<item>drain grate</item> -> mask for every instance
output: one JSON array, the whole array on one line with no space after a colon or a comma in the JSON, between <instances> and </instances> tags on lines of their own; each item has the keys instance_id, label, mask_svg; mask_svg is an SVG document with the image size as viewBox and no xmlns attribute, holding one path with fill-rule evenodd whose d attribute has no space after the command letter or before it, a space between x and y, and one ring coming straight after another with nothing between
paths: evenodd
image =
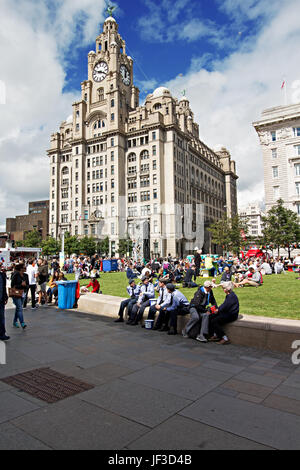
<instances>
[{"instance_id":1,"label":"drain grate","mask_svg":"<svg viewBox=\"0 0 300 470\"><path fill-rule=\"evenodd\" d=\"M66 376L55 371L49 368L42 368L1 379L1 381L18 389L34 397L51 404L80 393L93 389L94 385L87 384L75 378Z\"/></svg>"}]
</instances>

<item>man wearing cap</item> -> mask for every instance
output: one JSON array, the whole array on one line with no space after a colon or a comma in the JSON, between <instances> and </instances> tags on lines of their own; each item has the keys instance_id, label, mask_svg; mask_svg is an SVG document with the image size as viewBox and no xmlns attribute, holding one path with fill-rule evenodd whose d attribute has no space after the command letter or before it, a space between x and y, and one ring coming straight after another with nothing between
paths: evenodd
<instances>
[{"instance_id":1,"label":"man wearing cap","mask_svg":"<svg viewBox=\"0 0 300 470\"><path fill-rule=\"evenodd\" d=\"M167 284L167 290L171 296L169 304L166 309L167 321L167 325L170 317L170 328L166 328L169 330L168 333L170 335L177 335L177 315L185 315L189 313L190 305L186 297L178 290L177 290L173 284Z\"/></svg>"},{"instance_id":2,"label":"man wearing cap","mask_svg":"<svg viewBox=\"0 0 300 470\"><path fill-rule=\"evenodd\" d=\"M140 292L141 289L139 285L137 286L134 279L129 280L129 286L127 287L127 291L130 297L130 298L127 299L121 302L117 320L115 320L116 323L121 322L121 324L124 320L123 318L124 312L124 311L128 306L128 316L130 317L132 310L133 307L136 303L138 299Z\"/></svg>"},{"instance_id":3,"label":"man wearing cap","mask_svg":"<svg viewBox=\"0 0 300 470\"><path fill-rule=\"evenodd\" d=\"M7 304L8 300L7 292L6 287L6 276L5 272L2 271L2 262L0 262L0 340L2 341L6 341L10 339L10 337L6 335L5 322L5 305Z\"/></svg>"},{"instance_id":4,"label":"man wearing cap","mask_svg":"<svg viewBox=\"0 0 300 470\"><path fill-rule=\"evenodd\" d=\"M150 281L148 277L144 276L142 279L142 284L139 296L137 302L133 307L131 312L130 319L127 324L133 325L137 325L139 321L141 321L143 317L144 311L150 304L150 299L155 299L155 293L153 284Z\"/></svg>"},{"instance_id":5,"label":"man wearing cap","mask_svg":"<svg viewBox=\"0 0 300 470\"><path fill-rule=\"evenodd\" d=\"M159 315L155 325L153 329L155 330L159 330L162 328L164 320L165 312L166 307L170 304L170 295L167 290L166 286L170 280L162 278L159 281L159 296L157 300L156 304L151 306L149 312L148 316L148 320L154 320L157 312Z\"/></svg>"},{"instance_id":6,"label":"man wearing cap","mask_svg":"<svg viewBox=\"0 0 300 470\"><path fill-rule=\"evenodd\" d=\"M198 322L200 331L200 321L201 323L201 332L197 336L196 340L203 342L208 342L204 335L209 333L209 316L206 312L209 304L213 306L218 307L212 291L212 285L211 281L206 281L203 287L199 287L199 288L191 302L190 307L190 319L185 328L182 332L183 337L189 337L189 333L195 325L196 326Z\"/></svg>"}]
</instances>

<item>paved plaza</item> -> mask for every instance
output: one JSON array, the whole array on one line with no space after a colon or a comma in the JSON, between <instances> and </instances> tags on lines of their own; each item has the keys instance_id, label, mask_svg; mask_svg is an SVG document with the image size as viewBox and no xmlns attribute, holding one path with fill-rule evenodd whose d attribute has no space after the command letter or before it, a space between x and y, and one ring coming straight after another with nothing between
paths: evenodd
<instances>
[{"instance_id":1,"label":"paved plaza","mask_svg":"<svg viewBox=\"0 0 300 470\"><path fill-rule=\"evenodd\" d=\"M125 325L113 323L111 319L88 316L76 311L64 312L48 306L35 311L25 310L28 331L11 329L13 309L9 308L6 316L10 341L7 345L7 366L0 366L0 379L27 371L46 367L94 386L92 389L53 404L48 404L0 381L0 449L70 449L147 450L258 449L300 449L300 368L291 364L291 358L285 355L230 345L225 347L214 344L199 344L194 341Z\"/></svg>"}]
</instances>

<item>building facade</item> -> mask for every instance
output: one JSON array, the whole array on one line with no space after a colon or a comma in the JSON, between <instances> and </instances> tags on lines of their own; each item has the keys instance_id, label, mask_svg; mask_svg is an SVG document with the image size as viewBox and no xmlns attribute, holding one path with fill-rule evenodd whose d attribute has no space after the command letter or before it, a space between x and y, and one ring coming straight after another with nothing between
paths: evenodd
<instances>
[{"instance_id":1,"label":"building facade","mask_svg":"<svg viewBox=\"0 0 300 470\"><path fill-rule=\"evenodd\" d=\"M283 199L285 206L295 212L300 216L300 103L296 104L276 107L263 111L261 119L253 124L258 134L263 154L265 194L266 212L275 204L279 198Z\"/></svg>"},{"instance_id":2,"label":"building facade","mask_svg":"<svg viewBox=\"0 0 300 470\"><path fill-rule=\"evenodd\" d=\"M263 226L262 217L266 214L262 210L258 202L254 202L249 204L245 207L240 209L239 214L240 218L248 224L248 234L252 237L261 237L263 234Z\"/></svg>"},{"instance_id":3,"label":"building facade","mask_svg":"<svg viewBox=\"0 0 300 470\"><path fill-rule=\"evenodd\" d=\"M51 147L48 151L51 169L50 186L50 234L56 238L67 231L74 235L83 236L87 235L102 238L109 236L112 255L117 252L119 239L129 237L137 243L147 240L149 254L164 256L170 252L173 256L181 255L194 248L197 240L198 214L202 214L200 226L203 233L202 244L207 252L212 250L208 227L210 223L223 217L237 212L236 195L236 174L235 165L226 149L215 152L206 146L199 138L199 127L194 121L194 116L186 96L179 100L173 97L168 89L161 87L146 97L144 105L140 105L138 88L133 85L133 59L126 54L126 44L118 32L118 25L114 18L110 17L104 22L103 31L96 40L96 50L88 53L88 79L81 84L82 100L73 104L73 114L60 125L59 131L51 136Z\"/></svg>"},{"instance_id":4,"label":"building facade","mask_svg":"<svg viewBox=\"0 0 300 470\"><path fill-rule=\"evenodd\" d=\"M28 215L17 216L14 218L10 218L6 219L6 233L10 234L10 240L19 241L25 240L27 233L36 230L40 232L42 239L46 239L49 234L49 200L41 201L29 202L29 206Z\"/></svg>"}]
</instances>

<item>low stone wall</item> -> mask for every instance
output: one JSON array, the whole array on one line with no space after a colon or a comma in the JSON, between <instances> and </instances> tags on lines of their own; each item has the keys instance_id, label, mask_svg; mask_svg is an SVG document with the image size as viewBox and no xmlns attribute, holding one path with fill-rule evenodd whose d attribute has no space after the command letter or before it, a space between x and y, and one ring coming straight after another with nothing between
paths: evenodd
<instances>
[{"instance_id":1,"label":"low stone wall","mask_svg":"<svg viewBox=\"0 0 300 470\"><path fill-rule=\"evenodd\" d=\"M266 350L288 353L292 353L291 345L296 340L300 340L300 320L290 320L244 315L240 315L239 320L226 326L226 332L233 344L241 345ZM117 317L121 301L125 298L94 294L87 294L80 297L78 304L78 310L84 313L115 318ZM181 332L190 317L188 315L183 317L178 316L178 332ZM148 309L145 310L144 318L147 318Z\"/></svg>"}]
</instances>

